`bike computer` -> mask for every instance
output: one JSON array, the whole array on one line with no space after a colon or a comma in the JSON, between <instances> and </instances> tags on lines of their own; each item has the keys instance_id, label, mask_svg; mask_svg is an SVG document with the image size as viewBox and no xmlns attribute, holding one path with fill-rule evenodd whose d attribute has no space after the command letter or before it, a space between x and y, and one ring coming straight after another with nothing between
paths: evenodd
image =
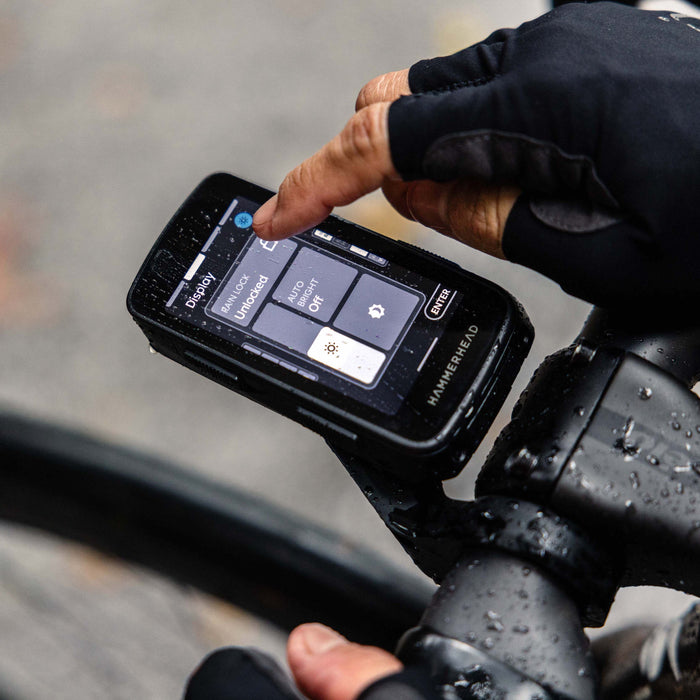
<instances>
[{"instance_id":1,"label":"bike computer","mask_svg":"<svg viewBox=\"0 0 700 700\"><path fill-rule=\"evenodd\" d=\"M480 442L501 405L530 346L533 330L520 306L501 288L429 253L385 237L333 216L310 230L284 241L263 241L251 229L253 214L272 192L223 172L206 178L179 209L156 242L129 291L127 307L156 351L317 431L336 446L362 456L375 465L417 480L433 473L444 479L457 473Z\"/></svg>"}]
</instances>

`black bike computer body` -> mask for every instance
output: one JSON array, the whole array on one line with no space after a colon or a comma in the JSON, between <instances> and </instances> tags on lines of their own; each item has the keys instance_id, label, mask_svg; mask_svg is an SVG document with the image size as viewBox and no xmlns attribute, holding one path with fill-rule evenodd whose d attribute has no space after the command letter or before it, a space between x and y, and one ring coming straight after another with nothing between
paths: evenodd
<instances>
[{"instance_id":1,"label":"black bike computer body","mask_svg":"<svg viewBox=\"0 0 700 700\"><path fill-rule=\"evenodd\" d=\"M533 330L520 306L501 288L433 255L331 216L318 226L287 240L272 242L258 239L251 229L253 212L273 193L229 174L219 173L205 179L178 210L149 253L130 290L127 307L157 351L321 433L327 440L382 467L416 480L432 472L444 478L456 474L479 443L501 405L530 346Z\"/></svg>"}]
</instances>

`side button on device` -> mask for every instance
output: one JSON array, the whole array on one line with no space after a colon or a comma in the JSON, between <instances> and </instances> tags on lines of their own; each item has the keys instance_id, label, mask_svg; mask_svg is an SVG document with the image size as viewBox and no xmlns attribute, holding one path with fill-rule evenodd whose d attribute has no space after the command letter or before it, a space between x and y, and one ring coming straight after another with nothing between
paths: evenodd
<instances>
[{"instance_id":1,"label":"side button on device","mask_svg":"<svg viewBox=\"0 0 700 700\"><path fill-rule=\"evenodd\" d=\"M201 367L205 372L207 371L211 374L217 374L223 376L229 383L238 383L239 379L237 375L206 359L186 349L183 354L190 360Z\"/></svg>"},{"instance_id":2,"label":"side button on device","mask_svg":"<svg viewBox=\"0 0 700 700\"><path fill-rule=\"evenodd\" d=\"M314 424L325 432L329 431L334 432L339 436L347 440L356 441L357 439L357 435L316 414L301 407L297 407L297 412L303 420L305 424Z\"/></svg>"}]
</instances>

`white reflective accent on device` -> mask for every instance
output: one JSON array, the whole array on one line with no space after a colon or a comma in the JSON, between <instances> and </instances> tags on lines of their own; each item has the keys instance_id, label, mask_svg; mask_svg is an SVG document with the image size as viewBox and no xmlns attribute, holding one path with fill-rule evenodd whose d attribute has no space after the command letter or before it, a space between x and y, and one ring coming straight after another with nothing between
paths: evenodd
<instances>
[{"instance_id":1,"label":"white reflective accent on device","mask_svg":"<svg viewBox=\"0 0 700 700\"><path fill-rule=\"evenodd\" d=\"M425 365L428 359L439 339L438 337L435 337L423 358L417 369L417 372L420 373Z\"/></svg>"},{"instance_id":2,"label":"white reflective accent on device","mask_svg":"<svg viewBox=\"0 0 700 700\"><path fill-rule=\"evenodd\" d=\"M206 256L200 253L197 256L185 275L184 280L188 281L192 280L193 277L201 265L204 260L205 260Z\"/></svg>"},{"instance_id":3,"label":"white reflective accent on device","mask_svg":"<svg viewBox=\"0 0 700 700\"><path fill-rule=\"evenodd\" d=\"M220 226L217 226L213 232L210 236L202 249L201 253L206 253L213 242L220 232L221 230Z\"/></svg>"},{"instance_id":4,"label":"white reflective accent on device","mask_svg":"<svg viewBox=\"0 0 700 700\"><path fill-rule=\"evenodd\" d=\"M369 252L354 245L350 246L350 251L362 257L367 257Z\"/></svg>"},{"instance_id":5,"label":"white reflective accent on device","mask_svg":"<svg viewBox=\"0 0 700 700\"><path fill-rule=\"evenodd\" d=\"M298 369L298 374L303 377L309 380L314 381L318 381L318 376L315 374L306 371L301 369Z\"/></svg>"},{"instance_id":6,"label":"white reflective accent on device","mask_svg":"<svg viewBox=\"0 0 700 700\"><path fill-rule=\"evenodd\" d=\"M315 229L313 235L316 237L329 242L333 240L333 236L319 229Z\"/></svg>"},{"instance_id":7,"label":"white reflective accent on device","mask_svg":"<svg viewBox=\"0 0 700 700\"><path fill-rule=\"evenodd\" d=\"M324 365L366 384L372 383L386 358L385 354L353 339L337 332L330 328L323 327L307 352L308 357Z\"/></svg>"},{"instance_id":8,"label":"white reflective accent on device","mask_svg":"<svg viewBox=\"0 0 700 700\"><path fill-rule=\"evenodd\" d=\"M182 290L185 284L185 280L182 280L177 287L166 304L166 308L171 307L175 300Z\"/></svg>"},{"instance_id":9,"label":"white reflective accent on device","mask_svg":"<svg viewBox=\"0 0 700 700\"><path fill-rule=\"evenodd\" d=\"M372 253L369 253L368 258L368 259L377 264L381 266L386 266L389 262L384 258Z\"/></svg>"},{"instance_id":10,"label":"white reflective accent on device","mask_svg":"<svg viewBox=\"0 0 700 700\"><path fill-rule=\"evenodd\" d=\"M225 213L222 217L219 223L219 226L223 226L230 216L237 205L239 200L235 199L234 200L229 207Z\"/></svg>"}]
</instances>

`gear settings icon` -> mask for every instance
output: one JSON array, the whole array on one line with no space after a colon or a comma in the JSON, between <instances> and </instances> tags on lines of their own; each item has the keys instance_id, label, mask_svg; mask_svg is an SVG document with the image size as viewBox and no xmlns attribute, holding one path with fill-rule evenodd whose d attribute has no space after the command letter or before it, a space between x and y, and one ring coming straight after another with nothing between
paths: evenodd
<instances>
[{"instance_id":1,"label":"gear settings icon","mask_svg":"<svg viewBox=\"0 0 700 700\"><path fill-rule=\"evenodd\" d=\"M382 318L385 314L385 310L383 306L379 304L374 304L370 306L368 312L371 318L378 319Z\"/></svg>"}]
</instances>

